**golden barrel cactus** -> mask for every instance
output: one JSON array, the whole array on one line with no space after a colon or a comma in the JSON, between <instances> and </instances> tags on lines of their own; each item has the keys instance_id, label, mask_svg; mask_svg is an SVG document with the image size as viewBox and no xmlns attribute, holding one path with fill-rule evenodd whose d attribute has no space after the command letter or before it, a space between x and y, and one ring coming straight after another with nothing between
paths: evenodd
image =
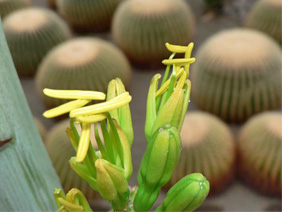
<instances>
[{"instance_id":1,"label":"golden barrel cactus","mask_svg":"<svg viewBox=\"0 0 282 212\"><path fill-rule=\"evenodd\" d=\"M17 10L28 6L31 5L31 0L0 0L0 15L2 19L2 20L9 14Z\"/></svg>"},{"instance_id":2,"label":"golden barrel cactus","mask_svg":"<svg viewBox=\"0 0 282 212\"><path fill-rule=\"evenodd\" d=\"M226 121L241 122L253 115L262 111L278 108L281 106L281 68L282 64L281 55L281 50L278 44L263 33L247 29L233 29L223 31L213 36L206 41L199 50L196 55L197 61L192 72L192 91L193 99L197 106L201 109L217 115Z\"/></svg>"},{"instance_id":3,"label":"golden barrel cactus","mask_svg":"<svg viewBox=\"0 0 282 212\"><path fill-rule=\"evenodd\" d=\"M82 192L89 201L99 198L99 193L93 190L88 183L78 176L72 169L69 163L70 157L75 157L76 153L66 133L66 129L70 124L69 120L63 120L54 126L50 131L46 139L45 145L53 165L60 179L60 181L66 193L73 188L77 188L82 191ZM97 143L93 143L94 149L96 144Z\"/></svg>"},{"instance_id":4,"label":"golden barrel cactus","mask_svg":"<svg viewBox=\"0 0 282 212\"><path fill-rule=\"evenodd\" d=\"M110 27L113 15L115 10L118 5L122 0L57 0L57 5L58 11L67 21L73 28L75 30L81 32L100 32L108 30Z\"/></svg>"},{"instance_id":5,"label":"golden barrel cactus","mask_svg":"<svg viewBox=\"0 0 282 212\"><path fill-rule=\"evenodd\" d=\"M248 16L246 20L246 26L255 29L259 30L269 35L282 45L281 33L282 29L282 21L281 17L282 5L282 1L280 0L259 0L253 7Z\"/></svg>"},{"instance_id":6,"label":"golden barrel cactus","mask_svg":"<svg viewBox=\"0 0 282 212\"><path fill-rule=\"evenodd\" d=\"M81 38L77 38L67 41L56 47L51 51L48 54L41 64L36 79L37 89L47 107L54 107L66 102L66 100L51 98L44 95L42 91L45 88L74 90L72 89L81 90L93 90L106 92L109 81L117 77L118 77L122 80L126 87L128 87L131 80L131 70L129 62L120 50L110 43L97 38L85 37Z\"/></svg>"},{"instance_id":7,"label":"golden barrel cactus","mask_svg":"<svg viewBox=\"0 0 282 212\"><path fill-rule=\"evenodd\" d=\"M174 172L172 177L168 185L169 187L173 185L182 178L187 175L193 173L202 173L207 178L210 183L210 193L214 194L224 190L233 178L234 174L235 156L235 146L232 134L226 124L214 116L204 112L189 112L186 116L181 132L182 146L182 151L180 160L178 165Z\"/></svg>"},{"instance_id":8,"label":"golden barrel cactus","mask_svg":"<svg viewBox=\"0 0 282 212\"><path fill-rule=\"evenodd\" d=\"M282 116L281 112L264 112L266 113L259 114L250 119L243 127L240 132L238 138L238 147L239 169L240 177L246 182L264 194L276 195L281 196L282 185L281 172L282 151L281 147L282 139Z\"/></svg>"},{"instance_id":9,"label":"golden barrel cactus","mask_svg":"<svg viewBox=\"0 0 282 212\"><path fill-rule=\"evenodd\" d=\"M148 63L159 64L161 60L168 57L170 53L166 50L165 43L167 42L180 45L187 45L192 39L194 32L194 20L192 12L186 2L179 0L127 0L118 7L113 19L112 29L113 39L117 44L134 63L142 65Z\"/></svg>"},{"instance_id":10,"label":"golden barrel cactus","mask_svg":"<svg viewBox=\"0 0 282 212\"><path fill-rule=\"evenodd\" d=\"M37 70L39 64L43 58L51 48L65 40L69 39L71 36L70 30L63 20L56 14L52 11L47 9L39 8L33 8L28 8L19 10L11 14L6 17L3 23L4 30L8 45L17 71L21 75L34 75Z\"/></svg>"}]
</instances>

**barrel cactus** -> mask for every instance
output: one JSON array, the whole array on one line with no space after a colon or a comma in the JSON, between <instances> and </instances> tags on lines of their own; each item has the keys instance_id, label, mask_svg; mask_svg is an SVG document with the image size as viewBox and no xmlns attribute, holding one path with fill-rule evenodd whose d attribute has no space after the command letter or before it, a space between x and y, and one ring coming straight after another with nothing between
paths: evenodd
<instances>
[{"instance_id":1,"label":"barrel cactus","mask_svg":"<svg viewBox=\"0 0 282 212\"><path fill-rule=\"evenodd\" d=\"M194 19L191 11L188 5L183 0L130 0L122 3L118 8L114 16L112 27L112 31L114 40L117 44L134 63L139 64L158 64L163 58L167 58L170 54L166 49L164 45L167 42L182 45L187 45L192 39L194 32Z\"/></svg>"},{"instance_id":2,"label":"barrel cactus","mask_svg":"<svg viewBox=\"0 0 282 212\"><path fill-rule=\"evenodd\" d=\"M31 5L31 0L0 0L0 15L3 20L8 14L9 14L14 11L28 6Z\"/></svg>"},{"instance_id":3,"label":"barrel cactus","mask_svg":"<svg viewBox=\"0 0 282 212\"><path fill-rule=\"evenodd\" d=\"M245 120L252 115L267 110L279 108L281 104L281 69L282 63L279 45L263 33L247 29L233 29L221 32L213 36L201 47L196 56L197 62L192 73L192 94L195 102L199 108L217 115L225 120L235 122L240 122Z\"/></svg>"},{"instance_id":4,"label":"barrel cactus","mask_svg":"<svg viewBox=\"0 0 282 212\"><path fill-rule=\"evenodd\" d=\"M272 37L282 45L281 33L282 27L281 11L282 9L282 1L280 0L259 0L254 6L250 12L249 16L247 18L246 22L246 26L252 28L259 30L271 36Z\"/></svg>"},{"instance_id":5,"label":"barrel cactus","mask_svg":"<svg viewBox=\"0 0 282 212\"><path fill-rule=\"evenodd\" d=\"M210 182L210 192L213 194L217 193L223 190L233 178L234 174L235 156L235 147L232 134L226 125L216 117L204 112L190 112L185 118L181 133L182 143L182 154L178 166L175 170L169 183L168 187L173 185L184 176L195 172L198 173L203 173Z\"/></svg>"},{"instance_id":6,"label":"barrel cactus","mask_svg":"<svg viewBox=\"0 0 282 212\"><path fill-rule=\"evenodd\" d=\"M245 124L239 134L238 139L239 172L241 178L249 184L256 188L259 191L265 194L277 195L281 195L282 186L281 173L282 149L281 150L282 136L281 124L282 122L282 114L279 112L265 112L254 117Z\"/></svg>"},{"instance_id":7,"label":"barrel cactus","mask_svg":"<svg viewBox=\"0 0 282 212\"><path fill-rule=\"evenodd\" d=\"M131 70L130 65L126 58L120 50L110 43L96 38L86 37L84 38L77 38L67 41L56 47L51 51L48 54L41 64L36 79L37 89L47 107L54 107L66 102L65 100L51 98L44 95L42 91L44 88L59 89L97 90L98 91L106 92L109 81L117 77L121 78L126 87L128 87L131 79Z\"/></svg>"},{"instance_id":8,"label":"barrel cactus","mask_svg":"<svg viewBox=\"0 0 282 212\"><path fill-rule=\"evenodd\" d=\"M63 120L54 126L48 134L45 145L48 153L55 169L60 179L61 184L66 192L73 188L77 188L81 190L88 200L93 200L99 198L99 194L90 187L87 182L80 178L72 169L69 163L70 158L75 156L76 153L66 133L66 130L69 125L69 120ZM92 145L95 147L96 143Z\"/></svg>"},{"instance_id":9,"label":"barrel cactus","mask_svg":"<svg viewBox=\"0 0 282 212\"><path fill-rule=\"evenodd\" d=\"M25 8L27 9L22 9L15 12L6 17L3 24L6 37L7 41L16 69L20 75L33 75L36 71L38 66L42 59L51 48L63 41L71 37L71 33L68 27L60 17L53 12L47 9L39 8Z\"/></svg>"},{"instance_id":10,"label":"barrel cactus","mask_svg":"<svg viewBox=\"0 0 282 212\"><path fill-rule=\"evenodd\" d=\"M109 0L111 1L99 0L57 0L57 7L60 14L67 20L74 30L81 32L99 32L108 30L110 27L113 15L115 10L118 5L122 0Z\"/></svg>"}]
</instances>

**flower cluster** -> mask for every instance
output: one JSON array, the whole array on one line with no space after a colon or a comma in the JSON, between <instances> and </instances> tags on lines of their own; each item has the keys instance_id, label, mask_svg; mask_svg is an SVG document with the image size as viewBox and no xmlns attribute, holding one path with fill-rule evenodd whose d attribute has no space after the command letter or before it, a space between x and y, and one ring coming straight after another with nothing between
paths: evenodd
<instances>
[{"instance_id":1,"label":"flower cluster","mask_svg":"<svg viewBox=\"0 0 282 212\"><path fill-rule=\"evenodd\" d=\"M158 82L162 75L157 74L152 78L148 94L145 130L145 134L148 144L139 169L138 178L138 188L132 193L128 184L132 171L131 146L134 138L129 105L131 98L120 79L114 79L109 83L107 95L101 92L91 91L75 91L44 89L44 93L50 97L74 100L47 111L42 115L49 118L68 113L70 117L70 126L67 130L68 137L77 153L76 157L72 157L69 162L73 170L104 198L112 204L112 208L116 211L132 210L137 211L147 211L152 207L156 200L162 187L168 182L179 161L181 152L181 142L180 133L189 102L190 97L191 83L188 78L190 65L196 60L191 57L193 42L187 46L172 45L167 43L166 48L172 52L171 56L163 62L167 67L161 83ZM172 209L176 211L190 211L199 206L206 197L209 191L209 184L205 177L197 173L185 177L170 189L165 200L162 205L158 207L157 211L168 211ZM55 198L60 211L76 211L91 210L89 206L85 203L85 199L78 190L71 190L65 197L60 190L55 190ZM94 132L98 150L93 149L90 141L91 125L94 125ZM185 55L183 59L173 58L178 52ZM75 123L79 123L82 128L81 134L77 131ZM103 102L87 105L93 100L107 100Z\"/></svg>"},{"instance_id":2,"label":"flower cluster","mask_svg":"<svg viewBox=\"0 0 282 212\"><path fill-rule=\"evenodd\" d=\"M47 111L42 115L49 118L68 113L71 119L70 126L67 130L67 134L74 148L77 152L76 157L72 157L69 162L73 170L82 178L89 183L92 188L100 193L103 198L111 202L115 209L121 209L126 206L128 198L127 192L129 194L128 182L132 173L131 146L133 139L133 131L131 119L131 114L129 104L132 98L126 90L120 79L114 79L109 83L107 97L103 92L90 91L68 90L60 90L44 89L45 95L56 98L69 99L76 99ZM90 137L92 124L94 125L95 137L99 150L95 151L91 144ZM85 106L92 100L106 100L107 101ZM79 123L82 127L81 133L79 134L74 123Z\"/></svg>"}]
</instances>

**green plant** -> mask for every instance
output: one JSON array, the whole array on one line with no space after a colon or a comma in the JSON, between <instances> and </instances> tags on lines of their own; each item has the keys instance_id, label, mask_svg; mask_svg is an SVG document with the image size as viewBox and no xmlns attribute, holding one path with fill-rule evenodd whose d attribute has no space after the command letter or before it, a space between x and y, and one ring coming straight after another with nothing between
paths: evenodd
<instances>
[{"instance_id":1,"label":"green plant","mask_svg":"<svg viewBox=\"0 0 282 212\"><path fill-rule=\"evenodd\" d=\"M271 39L266 35L258 31L247 29L229 29L218 33L207 40L201 47L197 53L197 63L192 71L193 91L192 93L194 101L199 108L214 114L227 121L236 122L241 122L255 114L263 111L275 109L281 107L281 68L282 64L281 55L281 50L278 44Z\"/></svg>"},{"instance_id":2,"label":"green plant","mask_svg":"<svg viewBox=\"0 0 282 212\"><path fill-rule=\"evenodd\" d=\"M279 112L267 112L256 115L252 118L244 125L239 133L237 144L238 145L239 175L243 180L259 191L266 194L281 196L282 187L281 180L282 148L281 150L282 136L281 126L282 120L282 114Z\"/></svg>"},{"instance_id":3,"label":"green plant","mask_svg":"<svg viewBox=\"0 0 282 212\"><path fill-rule=\"evenodd\" d=\"M58 11L66 20L72 27L75 30L81 32L99 32L108 30L110 27L113 15L117 6L123 0L109 0L111 1L99 0L57 0L56 4Z\"/></svg>"},{"instance_id":4,"label":"green plant","mask_svg":"<svg viewBox=\"0 0 282 212\"><path fill-rule=\"evenodd\" d=\"M21 75L26 75L30 76L35 74L40 63L49 50L53 48L56 45L70 38L71 36L71 31L63 20L56 14L52 11L47 9L31 7L19 10L13 13L6 17L3 23L5 35L6 35L7 41L17 72Z\"/></svg>"},{"instance_id":5,"label":"green plant","mask_svg":"<svg viewBox=\"0 0 282 212\"><path fill-rule=\"evenodd\" d=\"M194 16L189 6L184 1L180 0L131 0L127 1L124 1L118 8L113 18L112 31L114 41L124 52L132 62L143 65L148 64L160 64L161 60L169 56L169 52L167 52L163 44L166 42L174 43L180 45L184 45L192 40L194 33Z\"/></svg>"},{"instance_id":6,"label":"green plant","mask_svg":"<svg viewBox=\"0 0 282 212\"><path fill-rule=\"evenodd\" d=\"M195 172L203 173L210 183L210 194L214 194L223 191L232 180L234 176L235 166L235 149L234 140L231 132L226 124L215 116L204 112L191 112L186 115L181 132L182 144L182 154L178 165L174 172L170 181L166 187L170 187L172 186L183 177L188 174Z\"/></svg>"},{"instance_id":7,"label":"green plant","mask_svg":"<svg viewBox=\"0 0 282 212\"><path fill-rule=\"evenodd\" d=\"M148 94L145 133L148 144L139 169L138 178L138 188L131 188L128 184L132 171L131 146L134 139L129 104L132 98L126 90L121 80L117 78L109 83L107 94L95 91L79 91L44 89L44 94L55 98L76 99L65 104L49 110L44 113L45 117L50 118L67 113L70 115L70 128L68 128L68 135L73 146L77 152L75 157L70 158L70 164L73 170L104 198L110 202L114 211L146 211L152 208L162 188L169 180L178 163L181 152L181 145L180 132L189 103L191 83L188 78L190 64L194 62L196 58L190 58L193 45L183 46L171 45L167 43L167 49L173 53L169 59L163 61L167 68L159 88L160 73L152 78ZM202 174L196 173L183 178L167 193L167 197L157 211L169 211L173 209L177 211L191 211L198 207L208 195L209 189L209 183ZM67 197L73 197L75 192L71 190L65 197L59 190L55 190L55 197L60 211L76 210L80 211L89 210L89 206L82 194L78 195L75 200ZM95 151L90 143L91 124L94 124L95 137L99 150ZM105 102L84 106L92 100L103 100L107 98ZM185 59L174 59L175 53L185 53ZM80 123L83 128L79 135L74 124L75 122ZM176 193L180 193L176 199Z\"/></svg>"},{"instance_id":8,"label":"green plant","mask_svg":"<svg viewBox=\"0 0 282 212\"><path fill-rule=\"evenodd\" d=\"M68 89L72 90L76 89L80 90L94 90L106 92L109 81L117 77L119 77L124 83L127 88L129 87L131 79L131 68L128 61L122 52L110 43L96 38L84 37L82 38L75 38L65 42L52 49L43 60L39 67L36 77L36 84L38 92L43 101L48 108L54 107L66 102L66 100L52 98L45 96L42 92L43 88L60 89Z\"/></svg>"},{"instance_id":9,"label":"green plant","mask_svg":"<svg viewBox=\"0 0 282 212\"><path fill-rule=\"evenodd\" d=\"M281 12L282 8L282 1L278 0L260 0L254 5L246 19L246 27L252 28L258 30L259 30L267 34L277 41L281 46L282 44L281 34L282 26Z\"/></svg>"},{"instance_id":10,"label":"green plant","mask_svg":"<svg viewBox=\"0 0 282 212\"><path fill-rule=\"evenodd\" d=\"M31 0L1 0L0 3L0 13L2 20L9 14L17 10L28 6L31 5Z\"/></svg>"}]
</instances>

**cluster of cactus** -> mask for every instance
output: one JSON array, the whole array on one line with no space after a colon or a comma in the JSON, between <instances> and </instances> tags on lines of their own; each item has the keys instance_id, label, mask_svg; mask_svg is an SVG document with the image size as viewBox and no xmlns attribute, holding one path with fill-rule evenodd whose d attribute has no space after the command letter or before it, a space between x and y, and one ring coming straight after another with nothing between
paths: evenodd
<instances>
[{"instance_id":1,"label":"cluster of cactus","mask_svg":"<svg viewBox=\"0 0 282 212\"><path fill-rule=\"evenodd\" d=\"M217 115L225 120L235 122L240 122L245 120L254 114L267 110L275 109L281 107L281 68L282 64L281 55L281 51L279 45L263 33L247 29L234 29L221 32L211 37L200 49L197 55L197 62L192 74L193 86L193 99L199 108Z\"/></svg>"},{"instance_id":2,"label":"cluster of cactus","mask_svg":"<svg viewBox=\"0 0 282 212\"><path fill-rule=\"evenodd\" d=\"M282 139L281 122L282 124L282 114L279 112L265 112L250 119L243 127L239 134L238 139L239 172L240 177L262 193L281 196L282 187L281 172L282 151L281 147Z\"/></svg>"},{"instance_id":3,"label":"cluster of cactus","mask_svg":"<svg viewBox=\"0 0 282 212\"><path fill-rule=\"evenodd\" d=\"M175 1L167 0L130 0L122 3L118 8L114 16L112 28L113 38L116 43L125 53L131 61L137 64L158 64L164 58L168 57L169 55L162 43L168 42L183 45L191 41L194 33L194 17L188 5L183 0L173 0Z\"/></svg>"},{"instance_id":4,"label":"cluster of cactus","mask_svg":"<svg viewBox=\"0 0 282 212\"><path fill-rule=\"evenodd\" d=\"M2 19L2 20L9 14L17 10L28 6L31 5L31 0L1 0L0 3L0 15Z\"/></svg>"},{"instance_id":5,"label":"cluster of cactus","mask_svg":"<svg viewBox=\"0 0 282 212\"><path fill-rule=\"evenodd\" d=\"M172 54L169 59L163 60L163 64L168 65L160 86L159 82L161 75L157 74L152 78L148 92L145 134L148 144L139 169L138 178L138 187L134 189L128 185L132 172L131 146L134 138L129 105L131 98L120 79L112 80L108 86L107 95L102 92L94 91L62 90L44 89L44 93L52 98L75 99L69 102L47 111L43 115L47 118L51 118L68 113L71 119L67 133L73 147L77 151L76 156L71 158L69 162L73 170L104 198L110 202L114 211L146 211L152 208L162 188L169 180L180 159L181 147L180 133L188 106L190 97L191 82L188 78L190 64L194 62L195 58L190 58L193 45L181 46L166 44L168 49ZM198 207L208 195L209 189L209 183L201 173L194 173L185 177L178 182L169 190L163 203L158 207L156 211L191 211ZM59 210L75 210L80 211L91 210L84 195L78 189L73 189L65 196L61 190L56 189L54 194ZM94 132L98 150L94 149L90 143L91 125L94 125ZM176 53L185 53L185 59L174 59ZM107 101L86 106L91 100L106 100ZM83 127L80 134L73 123L78 123Z\"/></svg>"},{"instance_id":6,"label":"cluster of cactus","mask_svg":"<svg viewBox=\"0 0 282 212\"><path fill-rule=\"evenodd\" d=\"M59 16L53 12L47 9L39 8L33 8L28 8L19 10L7 16L3 22L4 30L7 41L17 72L21 75L34 75L36 72L39 64L48 51L56 45L67 39L71 37L71 33L69 28Z\"/></svg>"},{"instance_id":7,"label":"cluster of cactus","mask_svg":"<svg viewBox=\"0 0 282 212\"><path fill-rule=\"evenodd\" d=\"M69 120L63 120L54 126L48 134L45 143L46 148L51 160L54 167L60 179L60 181L64 190L68 191L72 188L78 188L86 197L89 202L95 199L100 198L98 193L93 190L88 184L87 182L82 179L73 171L69 165L69 159L75 154L75 150L73 148L71 143L68 138L67 133L71 130L67 128L71 125ZM97 149L97 145L93 142L94 149Z\"/></svg>"},{"instance_id":8,"label":"cluster of cactus","mask_svg":"<svg viewBox=\"0 0 282 212\"><path fill-rule=\"evenodd\" d=\"M259 30L269 35L275 39L281 46L282 44L281 34L282 26L281 12L282 8L282 1L280 0L259 0L254 6L250 12L246 20L246 26L255 29Z\"/></svg>"},{"instance_id":9,"label":"cluster of cactus","mask_svg":"<svg viewBox=\"0 0 282 212\"><path fill-rule=\"evenodd\" d=\"M51 50L41 63L36 78L37 89L47 107L49 108L54 107L66 102L66 100L56 99L45 96L42 92L43 88L60 89L96 90L105 92L107 88L107 84L114 78L119 77L128 88L131 80L131 70L129 62L120 50L108 42L96 38L86 37L82 38L75 38L65 42Z\"/></svg>"},{"instance_id":10,"label":"cluster of cactus","mask_svg":"<svg viewBox=\"0 0 282 212\"><path fill-rule=\"evenodd\" d=\"M206 176L210 183L210 194L214 194L221 191L230 183L234 176L235 160L235 147L233 137L231 132L224 122L221 121L216 117L207 113L199 112L193 112L186 115L186 116L181 133L182 143L182 154L178 166L175 170L169 183L168 186L172 186L185 175L195 172L203 173Z\"/></svg>"},{"instance_id":11,"label":"cluster of cactus","mask_svg":"<svg viewBox=\"0 0 282 212\"><path fill-rule=\"evenodd\" d=\"M111 24L113 14L115 10L118 5L122 0L113 0L109 1L101 0L80 0L82 1L74 0L57 0L57 7L59 12L67 21L73 28L74 30L82 32L96 32L105 31L109 29Z\"/></svg>"}]
</instances>

